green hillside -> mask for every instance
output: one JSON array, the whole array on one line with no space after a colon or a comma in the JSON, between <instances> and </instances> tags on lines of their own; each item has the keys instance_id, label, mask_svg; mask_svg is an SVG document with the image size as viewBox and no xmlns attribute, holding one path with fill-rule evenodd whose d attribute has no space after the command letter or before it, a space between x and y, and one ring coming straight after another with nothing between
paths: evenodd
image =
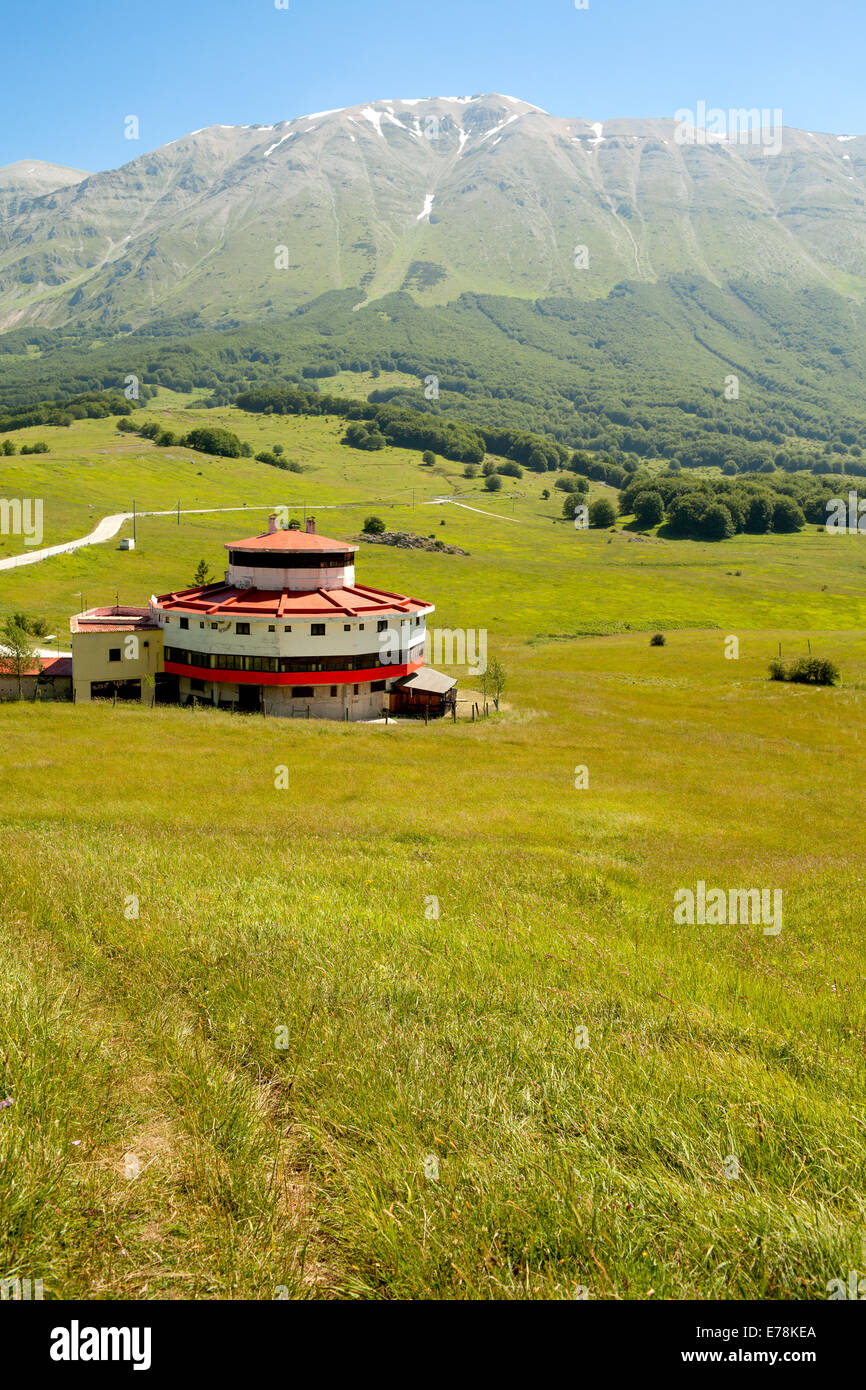
<instances>
[{"instance_id":1,"label":"green hillside","mask_svg":"<svg viewBox=\"0 0 866 1390\"><path fill-rule=\"evenodd\" d=\"M863 849L861 739L866 662L863 537L819 533L737 537L721 545L570 527L547 477L506 478L496 497L441 458L431 472L409 448L365 453L340 444L343 421L187 409L188 399L162 394L138 414L171 427L215 422L300 461L303 474L156 446L101 419L19 431L18 440L46 439L49 454L0 459L0 492L44 496L48 540L76 534L124 504L238 507L238 512L142 519L135 553L107 544L0 575L0 614L22 607L61 625L83 591L88 603L138 601L188 581L199 557L222 569L225 541L259 528L270 506L315 507L320 532L354 536L372 509L393 527L443 537L470 553L458 556L361 544L359 579L430 599L439 626L482 629L509 674L502 714L473 723L465 705L457 724L335 725L108 706L0 705L0 887L5 907L0 1088L0 1163L17 1176L0 1190L0 1265L45 1278L45 1297L537 1299L825 1298L827 1282L859 1264L864 1210L862 959L857 858ZM676 924L674 893L697 883L782 890L783 928ZM818 691L768 682L767 664L780 648L787 658L812 650L839 663L842 685ZM289 791L274 787L279 767L289 767ZM725 659L729 636L739 636L739 659Z\"/></svg>"}]
</instances>

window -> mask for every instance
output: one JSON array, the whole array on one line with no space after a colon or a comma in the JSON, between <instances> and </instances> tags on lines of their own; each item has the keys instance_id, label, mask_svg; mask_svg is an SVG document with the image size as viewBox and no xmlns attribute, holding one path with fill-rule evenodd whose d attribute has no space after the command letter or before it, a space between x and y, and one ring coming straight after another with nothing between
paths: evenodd
<instances>
[{"instance_id":1,"label":"window","mask_svg":"<svg viewBox=\"0 0 866 1390\"><path fill-rule=\"evenodd\" d=\"M205 684L203 680L196 678L192 678L190 682L190 688L194 691L204 691L205 687Z\"/></svg>"},{"instance_id":2,"label":"window","mask_svg":"<svg viewBox=\"0 0 866 1390\"><path fill-rule=\"evenodd\" d=\"M358 695L359 691L359 685L354 683L353 690L354 695Z\"/></svg>"},{"instance_id":3,"label":"window","mask_svg":"<svg viewBox=\"0 0 866 1390\"><path fill-rule=\"evenodd\" d=\"M108 658L109 662L121 662L121 648L110 648L108 654Z\"/></svg>"},{"instance_id":4,"label":"window","mask_svg":"<svg viewBox=\"0 0 866 1390\"><path fill-rule=\"evenodd\" d=\"M333 698L337 696L338 688L335 684L330 687L330 696Z\"/></svg>"},{"instance_id":5,"label":"window","mask_svg":"<svg viewBox=\"0 0 866 1390\"><path fill-rule=\"evenodd\" d=\"M268 630L270 632L275 632L276 630L276 625L269 625Z\"/></svg>"},{"instance_id":6,"label":"window","mask_svg":"<svg viewBox=\"0 0 866 1390\"><path fill-rule=\"evenodd\" d=\"M241 635L250 635L250 627L249 623L241 622L237 622L235 625L236 634Z\"/></svg>"},{"instance_id":7,"label":"window","mask_svg":"<svg viewBox=\"0 0 866 1390\"><path fill-rule=\"evenodd\" d=\"M326 629L324 623L313 623L311 626L311 636L324 636Z\"/></svg>"},{"instance_id":8,"label":"window","mask_svg":"<svg viewBox=\"0 0 866 1390\"><path fill-rule=\"evenodd\" d=\"M371 682L371 692L377 692L384 691L386 687L386 683L385 680Z\"/></svg>"},{"instance_id":9,"label":"window","mask_svg":"<svg viewBox=\"0 0 866 1390\"><path fill-rule=\"evenodd\" d=\"M366 624L362 623L358 626L360 631L364 631L365 629L365 625Z\"/></svg>"},{"instance_id":10,"label":"window","mask_svg":"<svg viewBox=\"0 0 866 1390\"><path fill-rule=\"evenodd\" d=\"M387 630L388 626L388 622L385 618L378 621L377 626L377 631L381 632Z\"/></svg>"},{"instance_id":11,"label":"window","mask_svg":"<svg viewBox=\"0 0 866 1390\"><path fill-rule=\"evenodd\" d=\"M287 632L291 632L292 630L291 625L285 625L284 627L284 631Z\"/></svg>"},{"instance_id":12,"label":"window","mask_svg":"<svg viewBox=\"0 0 866 1390\"><path fill-rule=\"evenodd\" d=\"M182 617L179 619L179 623L181 630L188 630L189 626L189 619L186 617Z\"/></svg>"},{"instance_id":13,"label":"window","mask_svg":"<svg viewBox=\"0 0 866 1390\"><path fill-rule=\"evenodd\" d=\"M145 649L149 648L150 643L148 642L150 641L144 641L143 645Z\"/></svg>"},{"instance_id":14,"label":"window","mask_svg":"<svg viewBox=\"0 0 866 1390\"><path fill-rule=\"evenodd\" d=\"M345 624L343 629L346 633L347 632L351 631L351 624Z\"/></svg>"},{"instance_id":15,"label":"window","mask_svg":"<svg viewBox=\"0 0 866 1390\"><path fill-rule=\"evenodd\" d=\"M200 624L200 629L204 629L205 625L204 621L201 621Z\"/></svg>"},{"instance_id":16,"label":"window","mask_svg":"<svg viewBox=\"0 0 866 1390\"><path fill-rule=\"evenodd\" d=\"M292 687L292 694L293 698L312 698L314 695L314 688L310 686L301 686L297 687Z\"/></svg>"},{"instance_id":17,"label":"window","mask_svg":"<svg viewBox=\"0 0 866 1390\"><path fill-rule=\"evenodd\" d=\"M218 628L218 623L216 622L211 622L210 626L212 630L217 630Z\"/></svg>"}]
</instances>

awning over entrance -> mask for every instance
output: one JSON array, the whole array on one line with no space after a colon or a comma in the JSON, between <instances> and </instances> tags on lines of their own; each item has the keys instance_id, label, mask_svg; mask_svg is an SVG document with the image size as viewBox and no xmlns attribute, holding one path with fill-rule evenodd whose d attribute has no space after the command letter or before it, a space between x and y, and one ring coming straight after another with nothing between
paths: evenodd
<instances>
[{"instance_id":1,"label":"awning over entrance","mask_svg":"<svg viewBox=\"0 0 866 1390\"><path fill-rule=\"evenodd\" d=\"M445 695L457 685L456 679L448 677L432 668L426 666L413 673L399 680L394 682L392 689L404 691L412 691L418 694Z\"/></svg>"}]
</instances>

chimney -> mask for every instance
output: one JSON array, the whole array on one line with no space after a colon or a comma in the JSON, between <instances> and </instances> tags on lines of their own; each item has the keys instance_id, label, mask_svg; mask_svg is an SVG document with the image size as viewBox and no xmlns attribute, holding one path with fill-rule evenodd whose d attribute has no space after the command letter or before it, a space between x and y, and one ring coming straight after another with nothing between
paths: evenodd
<instances>
[{"instance_id":1,"label":"chimney","mask_svg":"<svg viewBox=\"0 0 866 1390\"><path fill-rule=\"evenodd\" d=\"M268 518L268 534L275 534L278 530L276 514L271 514Z\"/></svg>"},{"instance_id":2,"label":"chimney","mask_svg":"<svg viewBox=\"0 0 866 1390\"><path fill-rule=\"evenodd\" d=\"M307 534L316 534L316 522L315 517L307 517L305 530Z\"/></svg>"}]
</instances>

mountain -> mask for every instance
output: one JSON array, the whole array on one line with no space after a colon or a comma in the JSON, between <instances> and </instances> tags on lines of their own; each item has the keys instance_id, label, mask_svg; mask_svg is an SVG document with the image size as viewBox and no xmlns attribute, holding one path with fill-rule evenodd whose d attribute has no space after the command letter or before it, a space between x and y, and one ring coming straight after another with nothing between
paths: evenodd
<instances>
[{"instance_id":1,"label":"mountain","mask_svg":"<svg viewBox=\"0 0 866 1390\"><path fill-rule=\"evenodd\" d=\"M61 188L75 185L88 176L84 171L35 160L21 160L0 169L0 217L24 216L34 200Z\"/></svg>"},{"instance_id":2,"label":"mountain","mask_svg":"<svg viewBox=\"0 0 866 1390\"><path fill-rule=\"evenodd\" d=\"M681 144L675 119L595 121L556 117L514 97L490 96L381 101L265 126L215 126L193 133L114 170L90 175L30 161L0 171L0 332L29 325L124 331L187 317L218 325L290 313L329 291L356 287L360 304L403 289L421 304L445 304L465 294L600 300L622 281L661 282L686 274L718 287L745 281L791 293L813 287L860 300L866 293L866 137L782 130L779 151L721 136Z\"/></svg>"}]
</instances>

